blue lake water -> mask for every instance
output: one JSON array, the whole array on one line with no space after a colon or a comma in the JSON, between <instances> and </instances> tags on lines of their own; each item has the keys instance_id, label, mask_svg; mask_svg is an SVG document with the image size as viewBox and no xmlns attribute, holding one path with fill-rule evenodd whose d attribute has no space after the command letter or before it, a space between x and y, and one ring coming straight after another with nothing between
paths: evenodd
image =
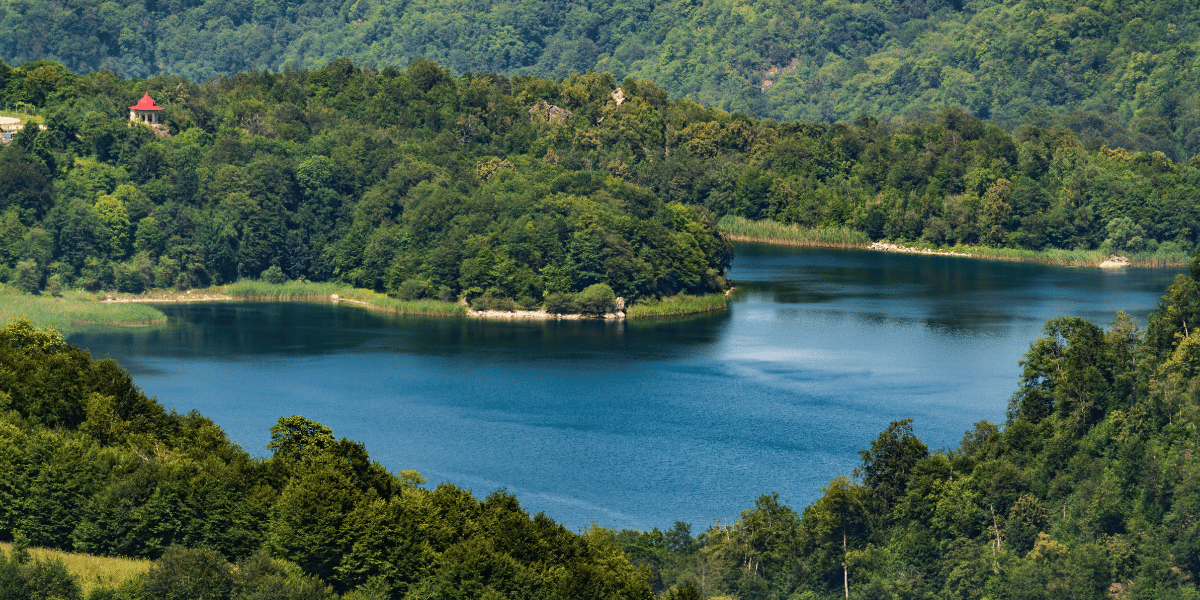
<instances>
[{"instance_id":1,"label":"blue lake water","mask_svg":"<svg viewBox=\"0 0 1200 600\"><path fill-rule=\"evenodd\" d=\"M1050 317L1074 315L1105 325L1124 309L1142 324L1176 271L1167 269L1078 269L957 258L739 244L731 276L739 285L728 312L686 319L644 322L507 322L386 316L345 305L297 303L223 303L161 306L171 321L163 327L88 331L68 338L102 357L113 357L133 373L137 384L167 406L208 415L253 453L264 454L270 428L281 416L300 414L331 427L336 435L363 441L372 457L394 470L417 469L434 484L445 480L481 495L506 487L532 512L542 511L575 530L594 522L610 527L648 529L686 520L702 530L715 519L734 518L761 494L774 491L798 510L812 501L830 478L853 471L860 451L893 420L912 417L916 433L932 448L956 446L965 430L981 419L1000 422L1019 377L1018 361Z\"/></svg>"}]
</instances>

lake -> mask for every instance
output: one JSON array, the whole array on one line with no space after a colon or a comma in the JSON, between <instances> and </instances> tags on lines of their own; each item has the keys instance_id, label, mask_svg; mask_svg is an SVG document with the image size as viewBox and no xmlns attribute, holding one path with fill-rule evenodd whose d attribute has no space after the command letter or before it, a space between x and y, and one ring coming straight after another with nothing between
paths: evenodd
<instances>
[{"instance_id":1,"label":"lake","mask_svg":"<svg viewBox=\"0 0 1200 600\"><path fill-rule=\"evenodd\" d=\"M282 416L300 414L331 427L335 435L364 442L372 457L393 470L418 469L433 485L443 481L471 489L481 497L501 487L515 494L529 511L546 513L575 531L593 522L615 528L668 528L678 519L702 530L716 519L734 518L764 493L775 492L798 511L818 497L822 485L860 464L858 455L891 421L912 417L915 431L931 448L956 447L964 431L980 420L1001 421L1020 374L1018 362L1049 317L1079 315L1104 326L1124 309L1141 325L1178 269L1082 269L948 257L739 244L730 277L739 285L728 312L692 318L636 322L511 322L388 316L344 304L288 303L163 304L170 322L162 327L87 331L69 336L69 341L121 362L147 394L180 411L200 410L254 454L265 454L271 426Z\"/></svg>"}]
</instances>

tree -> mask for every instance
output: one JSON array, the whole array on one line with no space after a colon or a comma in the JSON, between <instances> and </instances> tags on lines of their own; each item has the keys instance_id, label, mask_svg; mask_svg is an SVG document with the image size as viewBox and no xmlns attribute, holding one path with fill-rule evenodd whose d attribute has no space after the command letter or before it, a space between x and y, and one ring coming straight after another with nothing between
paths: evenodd
<instances>
[{"instance_id":1,"label":"tree","mask_svg":"<svg viewBox=\"0 0 1200 600\"><path fill-rule=\"evenodd\" d=\"M602 283L597 283L588 287L578 294L575 299L575 304L580 311L586 314L600 315L612 311L615 304L616 295L609 285Z\"/></svg>"},{"instance_id":2,"label":"tree","mask_svg":"<svg viewBox=\"0 0 1200 600\"><path fill-rule=\"evenodd\" d=\"M165 600L228 600L231 596L235 581L232 567L220 553L209 549L189 549L173 545L154 563L146 574L145 590L148 597Z\"/></svg>"},{"instance_id":3,"label":"tree","mask_svg":"<svg viewBox=\"0 0 1200 600\"><path fill-rule=\"evenodd\" d=\"M317 455L333 448L335 440L331 429L321 424L309 420L299 415L288 417L281 417L276 425L271 428L271 440L266 448L272 451L275 456L294 461L300 461Z\"/></svg>"},{"instance_id":4,"label":"tree","mask_svg":"<svg viewBox=\"0 0 1200 600\"><path fill-rule=\"evenodd\" d=\"M854 472L862 478L863 484L872 491L875 497L881 503L881 511L886 515L897 499L905 494L910 476L917 463L928 455L928 447L912 433L912 418L894 422L872 442L870 449L859 452L863 465Z\"/></svg>"}]
</instances>

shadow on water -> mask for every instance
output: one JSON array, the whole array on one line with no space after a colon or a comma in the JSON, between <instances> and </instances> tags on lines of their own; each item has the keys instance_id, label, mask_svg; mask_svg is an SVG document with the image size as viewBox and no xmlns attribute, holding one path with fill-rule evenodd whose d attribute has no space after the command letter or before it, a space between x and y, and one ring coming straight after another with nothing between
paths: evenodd
<instances>
[{"instance_id":1,"label":"shadow on water","mask_svg":"<svg viewBox=\"0 0 1200 600\"><path fill-rule=\"evenodd\" d=\"M511 321L386 315L353 306L318 303L226 303L158 305L168 318L167 325L142 328L87 328L69 336L68 341L90 349L98 357L152 356L158 358L195 358L235 360L247 356L305 357L347 352L391 352L428 356L485 358L495 361L580 361L603 357L608 360L638 360L685 357L714 343L729 324L729 312L682 318L623 322L590 320Z\"/></svg>"},{"instance_id":2,"label":"shadow on water","mask_svg":"<svg viewBox=\"0 0 1200 600\"><path fill-rule=\"evenodd\" d=\"M780 247L743 243L734 245L739 258L738 268L730 275L743 286L749 299L782 307L795 306L804 311L854 317L871 326L923 324L932 330L954 335L969 333L987 335L1017 324L1042 324L1048 315L1081 316L1103 326L1113 321L1116 310L1127 310L1144 324L1152 307L1146 305L1144 295L1160 295L1175 275L1173 269L1128 269L1106 270L940 256L825 249Z\"/></svg>"}]
</instances>

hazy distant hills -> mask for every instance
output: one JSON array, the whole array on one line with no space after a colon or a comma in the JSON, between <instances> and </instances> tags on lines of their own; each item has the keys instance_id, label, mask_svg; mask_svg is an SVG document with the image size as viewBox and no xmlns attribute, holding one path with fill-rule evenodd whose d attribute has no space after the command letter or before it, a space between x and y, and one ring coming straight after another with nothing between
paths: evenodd
<instances>
[{"instance_id":1,"label":"hazy distant hills","mask_svg":"<svg viewBox=\"0 0 1200 600\"><path fill-rule=\"evenodd\" d=\"M602 2L547 0L485 0L478 2L415 0L348 0L339 7L314 1L292 3L278 0L147 0L125 6L98 0L0 0L0 56L11 65L38 58L56 59L78 73L107 68L127 77L171 73L199 80L250 69L321 66L342 55L369 66L403 65L423 55L458 72L496 72L560 76L593 69L653 80L677 96L687 95L704 104L776 119L825 121L848 120L863 112L885 117L954 104L1003 125L1065 123L1086 143L1161 151L1179 161L1200 151L1200 28L1196 3L1173 0L1055 2L1042 0L1017 2L912 0L871 2L747 0L617 0Z\"/></svg>"}]
</instances>

